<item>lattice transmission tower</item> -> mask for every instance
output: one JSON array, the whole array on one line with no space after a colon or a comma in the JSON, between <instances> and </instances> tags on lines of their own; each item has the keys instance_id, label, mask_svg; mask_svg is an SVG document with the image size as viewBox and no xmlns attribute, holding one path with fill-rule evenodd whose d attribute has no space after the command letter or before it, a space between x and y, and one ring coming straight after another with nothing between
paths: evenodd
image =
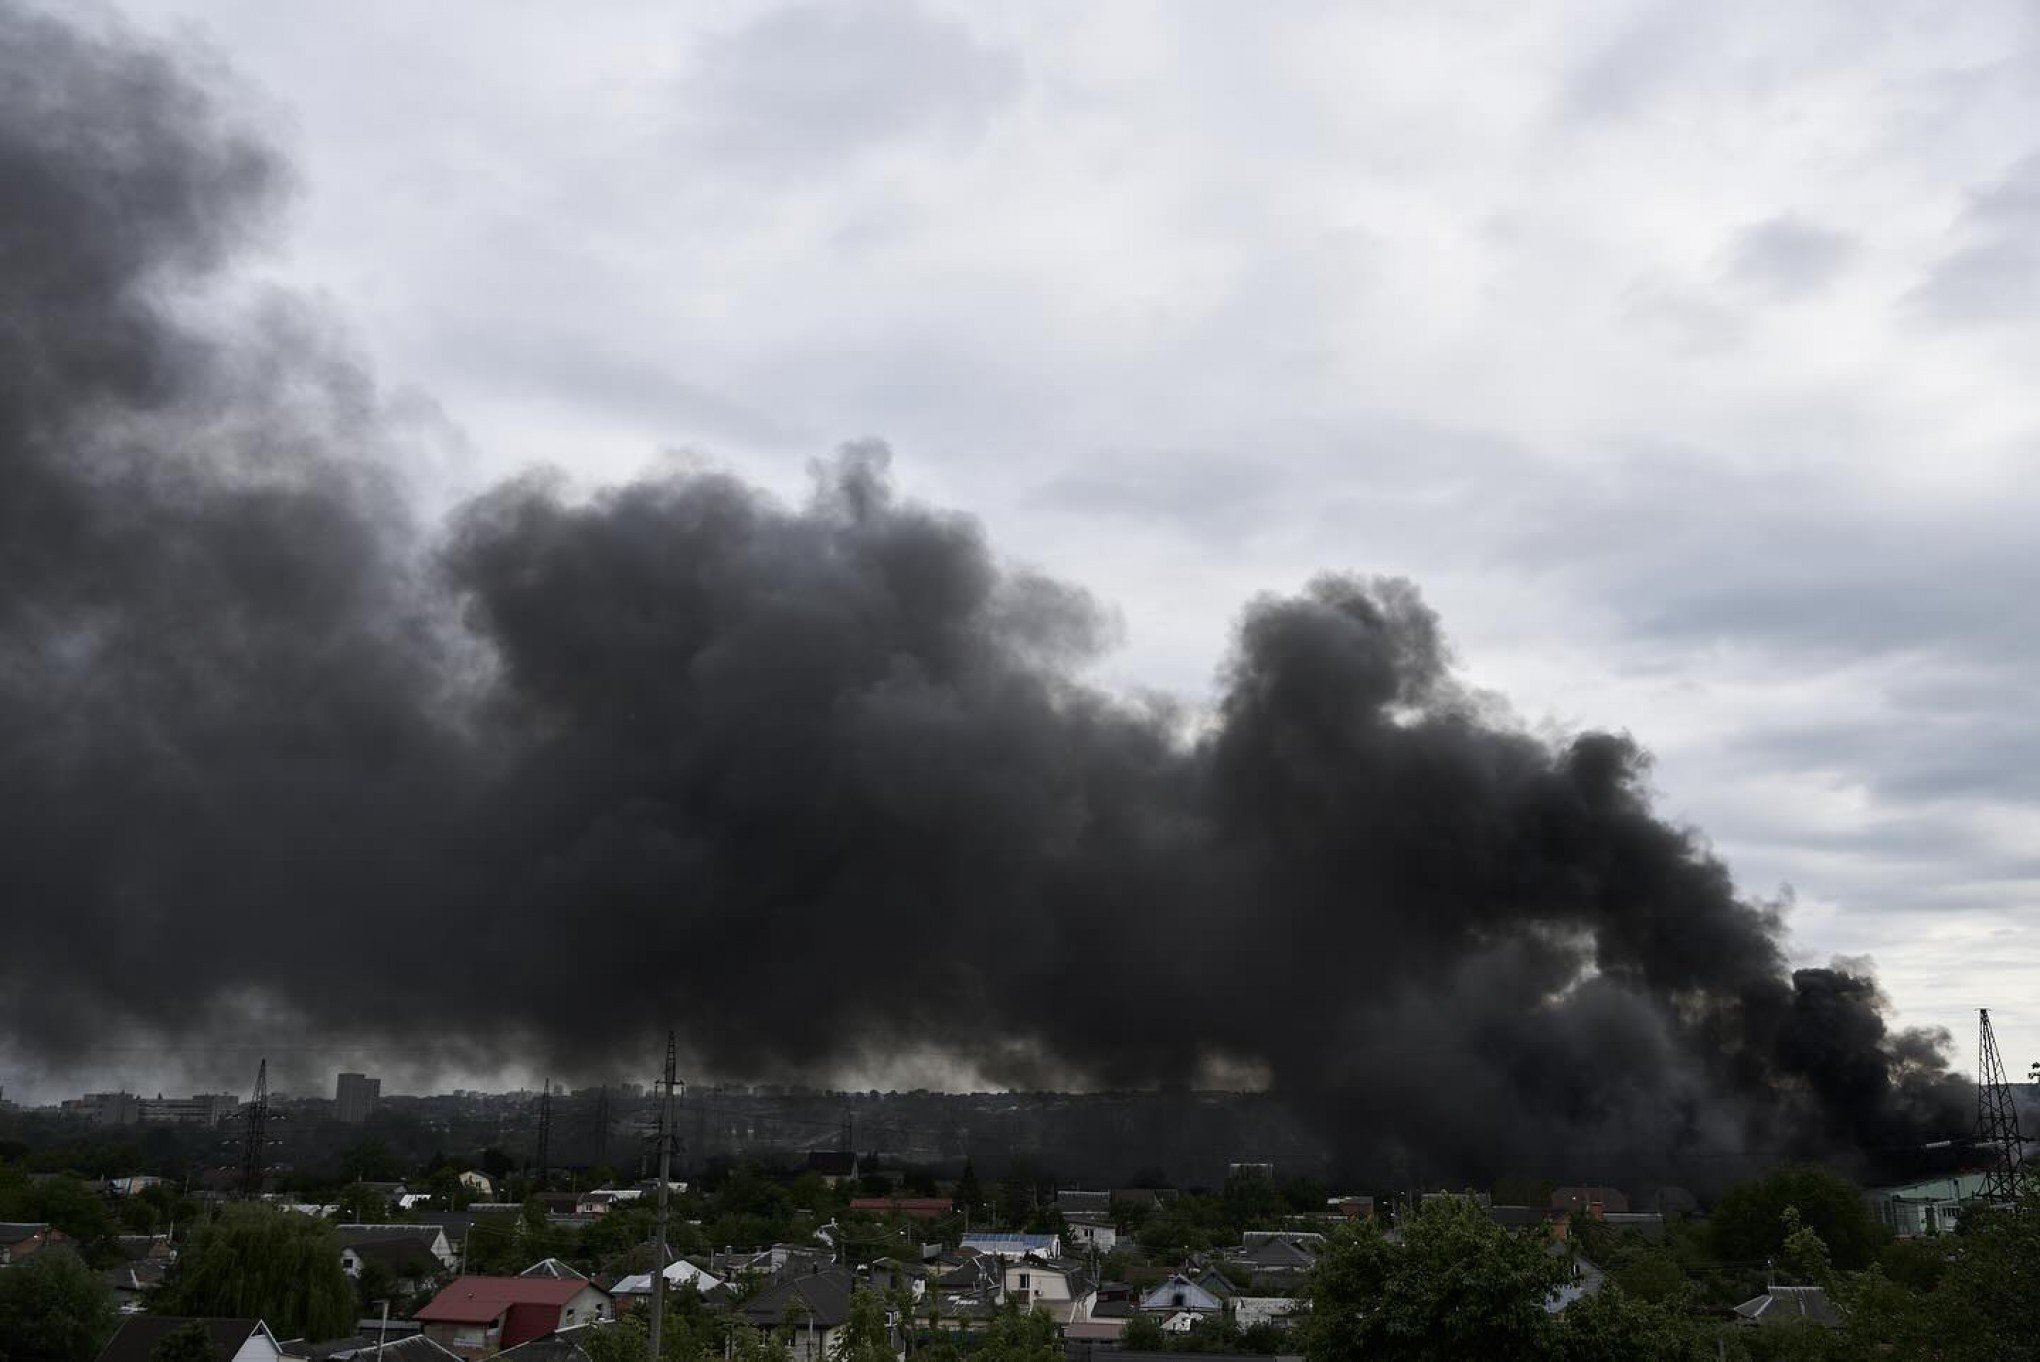
<instances>
[{"instance_id":1,"label":"lattice transmission tower","mask_svg":"<svg viewBox=\"0 0 2040 1362\"><path fill-rule=\"evenodd\" d=\"M1993 1204L2016 1203L2025 1181L2022 1171L2023 1145L2016 1109L1992 1028L1988 1009L1980 1009L1980 1030L1977 1085L1978 1099L1977 1145L1988 1162L1984 1197Z\"/></svg>"},{"instance_id":2,"label":"lattice transmission tower","mask_svg":"<svg viewBox=\"0 0 2040 1362\"><path fill-rule=\"evenodd\" d=\"M265 1178L268 1111L268 1097L266 1079L266 1057L260 1061L253 1098L247 1110L242 1155L241 1183L244 1196L254 1198L262 1193Z\"/></svg>"}]
</instances>

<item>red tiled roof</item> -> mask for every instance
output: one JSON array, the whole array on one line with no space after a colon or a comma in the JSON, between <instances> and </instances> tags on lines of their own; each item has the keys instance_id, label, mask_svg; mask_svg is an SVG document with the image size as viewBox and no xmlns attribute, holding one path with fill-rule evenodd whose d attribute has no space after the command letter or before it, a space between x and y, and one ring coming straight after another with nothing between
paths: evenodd
<instances>
[{"instance_id":1,"label":"red tiled roof","mask_svg":"<svg viewBox=\"0 0 2040 1362\"><path fill-rule=\"evenodd\" d=\"M414 1318L424 1322L457 1323L488 1323L500 1316L510 1307L520 1305L545 1306L558 1310L591 1284L585 1280L512 1277L462 1276L446 1287L426 1306L415 1313Z\"/></svg>"}]
</instances>

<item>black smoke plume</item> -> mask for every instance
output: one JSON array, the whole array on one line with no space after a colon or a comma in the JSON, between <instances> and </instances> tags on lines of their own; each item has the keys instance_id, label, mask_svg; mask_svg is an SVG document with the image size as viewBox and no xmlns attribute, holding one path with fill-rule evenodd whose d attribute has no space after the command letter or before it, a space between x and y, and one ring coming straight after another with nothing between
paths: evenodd
<instances>
[{"instance_id":1,"label":"black smoke plume","mask_svg":"<svg viewBox=\"0 0 2040 1362\"><path fill-rule=\"evenodd\" d=\"M270 214L281 176L273 155L171 57L117 31L89 34L0 1L0 904L0 1012L12 1050L51 1067L84 1062L110 1037L378 1042L473 1066L521 1053L563 1075L643 1070L650 1037L677 1023L696 1062L731 1077L817 1076L929 1053L1006 1084L1161 1085L1250 1073L1306 1112L1350 1166L1455 1175L1580 1167L1678 1173L1725 1152L1872 1154L1943 1132L1953 1094L1936 1036L1887 1033L1872 981L1846 969L1787 972L1775 912L1738 896L1723 865L1651 811L1643 755L1627 738L1590 733L1553 748L1457 685L1437 620L1408 583L1333 575L1246 609L1209 714L1106 695L1079 679L1112 630L1083 590L1002 567L971 520L897 499L880 446L855 446L819 469L813 500L789 509L728 475L679 472L578 499L537 475L489 491L439 526L415 521L402 479L409 438L374 387L300 307L272 300L244 324L197 323L198 299Z\"/></svg>"}]
</instances>

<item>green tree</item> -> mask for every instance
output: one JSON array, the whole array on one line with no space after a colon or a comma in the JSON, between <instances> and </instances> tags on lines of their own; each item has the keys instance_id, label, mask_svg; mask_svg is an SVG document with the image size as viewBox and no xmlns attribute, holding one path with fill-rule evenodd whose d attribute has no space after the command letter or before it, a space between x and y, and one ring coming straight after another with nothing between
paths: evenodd
<instances>
[{"instance_id":1,"label":"green tree","mask_svg":"<svg viewBox=\"0 0 2040 1362\"><path fill-rule=\"evenodd\" d=\"M1230 1225L1241 1229L1277 1227L1288 1212L1289 1207L1270 1176L1259 1168L1242 1168L1229 1175L1222 1195Z\"/></svg>"},{"instance_id":2,"label":"green tree","mask_svg":"<svg viewBox=\"0 0 2040 1362\"><path fill-rule=\"evenodd\" d=\"M1763 1178L1734 1186L1723 1196L1709 1222L1716 1257L1731 1262L1758 1263L1773 1258L1783 1249L1787 1235L1802 1225L1813 1230L1829 1250L1833 1267L1845 1271L1859 1271L1874 1262L1891 1235L1866 1208L1859 1190L1852 1182L1822 1167L1805 1165L1783 1168ZM1799 1221L1788 1227L1784 1216L1788 1206L1797 1210Z\"/></svg>"},{"instance_id":3,"label":"green tree","mask_svg":"<svg viewBox=\"0 0 2040 1362\"><path fill-rule=\"evenodd\" d=\"M329 1338L344 1334L356 1316L354 1287L340 1266L338 1238L324 1222L256 1202L227 1206L218 1219L198 1229L151 1306L160 1313L200 1316L260 1317L281 1337Z\"/></svg>"},{"instance_id":4,"label":"green tree","mask_svg":"<svg viewBox=\"0 0 2040 1362\"><path fill-rule=\"evenodd\" d=\"M641 1312L630 1312L612 1323L590 1329L580 1343L592 1362L647 1362L650 1356L649 1328ZM668 1317L662 1322L661 1362L703 1362L710 1357L720 1358L720 1347L711 1347L709 1339L694 1329L687 1320Z\"/></svg>"},{"instance_id":5,"label":"green tree","mask_svg":"<svg viewBox=\"0 0 2040 1362\"><path fill-rule=\"evenodd\" d=\"M430 1174L426 1181L425 1189L433 1199L433 1209L445 1211L462 1211L476 1199L476 1194L462 1181L460 1171L450 1166L443 1166Z\"/></svg>"},{"instance_id":6,"label":"green tree","mask_svg":"<svg viewBox=\"0 0 2040 1362\"><path fill-rule=\"evenodd\" d=\"M1445 1197L1424 1205L1404 1222L1402 1245L1392 1245L1370 1226L1347 1227L1334 1232L1314 1272L1311 1314L1302 1331L1306 1355L1314 1362L1369 1362L1377 1359L1529 1358L1543 1355L1555 1327L1544 1301L1570 1275L1570 1265L1549 1253L1546 1239L1498 1227L1470 1200Z\"/></svg>"},{"instance_id":7,"label":"green tree","mask_svg":"<svg viewBox=\"0 0 2040 1362\"><path fill-rule=\"evenodd\" d=\"M1652 1249L1630 1255L1619 1268L1610 1269L1610 1276L1628 1296L1644 1302L1682 1306L1690 1296L1691 1288L1685 1271L1670 1253Z\"/></svg>"},{"instance_id":8,"label":"green tree","mask_svg":"<svg viewBox=\"0 0 2040 1362\"><path fill-rule=\"evenodd\" d=\"M371 1188L357 1183L346 1186L334 1198L334 1203L341 1218L347 1221L364 1224L387 1223L392 1217L391 1204L381 1193Z\"/></svg>"},{"instance_id":9,"label":"green tree","mask_svg":"<svg viewBox=\"0 0 2040 1362\"><path fill-rule=\"evenodd\" d=\"M75 1177L61 1176L32 1181L18 1174L0 1184L0 1220L47 1222L84 1247L101 1244L117 1231L116 1220L99 1190Z\"/></svg>"},{"instance_id":10,"label":"green tree","mask_svg":"<svg viewBox=\"0 0 2040 1362\"><path fill-rule=\"evenodd\" d=\"M361 1140L342 1153L339 1164L340 1175L344 1181L392 1181L402 1176L402 1166L383 1140L370 1136Z\"/></svg>"},{"instance_id":11,"label":"green tree","mask_svg":"<svg viewBox=\"0 0 2040 1362\"><path fill-rule=\"evenodd\" d=\"M1151 1314L1140 1312L1131 1317L1121 1337L1121 1348L1131 1351L1163 1351L1167 1349L1167 1339L1157 1319Z\"/></svg>"},{"instance_id":12,"label":"green tree","mask_svg":"<svg viewBox=\"0 0 2040 1362\"><path fill-rule=\"evenodd\" d=\"M972 1161L967 1158L954 1194L953 1204L956 1210L973 1213L983 1204L983 1192Z\"/></svg>"},{"instance_id":13,"label":"green tree","mask_svg":"<svg viewBox=\"0 0 2040 1362\"><path fill-rule=\"evenodd\" d=\"M1831 1254L1824 1240L1810 1225L1804 1224L1797 1206L1788 1206L1784 1213L1786 1235L1778 1255L1779 1266L1800 1284L1813 1285L1832 1290L1836 1284Z\"/></svg>"},{"instance_id":14,"label":"green tree","mask_svg":"<svg viewBox=\"0 0 2040 1362\"><path fill-rule=\"evenodd\" d=\"M982 1341L972 1355L972 1362L1064 1362L1065 1354L1058 1326L1046 1315L1031 1312L1023 1313L1010 1303L993 1319Z\"/></svg>"},{"instance_id":15,"label":"green tree","mask_svg":"<svg viewBox=\"0 0 2040 1362\"><path fill-rule=\"evenodd\" d=\"M0 1272L0 1354L10 1362L92 1362L119 1322L112 1291L73 1253L47 1248Z\"/></svg>"},{"instance_id":16,"label":"green tree","mask_svg":"<svg viewBox=\"0 0 2040 1362\"><path fill-rule=\"evenodd\" d=\"M848 1318L839 1333L831 1355L835 1362L896 1362L888 1325L886 1304L878 1294L866 1288L859 1288L853 1294Z\"/></svg>"},{"instance_id":17,"label":"green tree","mask_svg":"<svg viewBox=\"0 0 2040 1362\"><path fill-rule=\"evenodd\" d=\"M1713 1345L1679 1308L1636 1298L1611 1281L1596 1293L1572 1302L1560 1317L1550 1356L1565 1362L1672 1362L1715 1357Z\"/></svg>"},{"instance_id":18,"label":"green tree","mask_svg":"<svg viewBox=\"0 0 2040 1362\"><path fill-rule=\"evenodd\" d=\"M790 1343L783 1335L738 1325L731 1332L731 1362L791 1362L792 1354Z\"/></svg>"},{"instance_id":19,"label":"green tree","mask_svg":"<svg viewBox=\"0 0 2040 1362\"><path fill-rule=\"evenodd\" d=\"M209 1332L203 1324L197 1321L192 1321L166 1334L150 1351L150 1362L214 1362L214 1352Z\"/></svg>"},{"instance_id":20,"label":"green tree","mask_svg":"<svg viewBox=\"0 0 2040 1362\"><path fill-rule=\"evenodd\" d=\"M2029 1195L2018 1210L1984 1210L1971 1217L1955 1237L1955 1256L1925 1305L1934 1331L1945 1341L1941 1357L1968 1362L2029 1362L2040 1357L2040 1195Z\"/></svg>"}]
</instances>

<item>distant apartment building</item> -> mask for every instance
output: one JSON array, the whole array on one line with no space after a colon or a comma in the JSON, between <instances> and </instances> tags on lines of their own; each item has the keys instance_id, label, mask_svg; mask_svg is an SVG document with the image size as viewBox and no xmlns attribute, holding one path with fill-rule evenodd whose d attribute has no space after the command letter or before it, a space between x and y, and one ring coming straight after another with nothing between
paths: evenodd
<instances>
[{"instance_id":1,"label":"distant apartment building","mask_svg":"<svg viewBox=\"0 0 2040 1362\"><path fill-rule=\"evenodd\" d=\"M215 1126L224 1122L239 1109L240 1098L230 1094L198 1094L184 1098L167 1098L159 1094L155 1099L138 1099L139 1120L144 1123L178 1124L200 1126Z\"/></svg>"},{"instance_id":2,"label":"distant apartment building","mask_svg":"<svg viewBox=\"0 0 2040 1362\"><path fill-rule=\"evenodd\" d=\"M362 1124L374 1112L380 1097L380 1079L368 1077L362 1074L343 1072L338 1075L334 1113L337 1120L347 1124Z\"/></svg>"},{"instance_id":3,"label":"distant apartment building","mask_svg":"<svg viewBox=\"0 0 2040 1362\"><path fill-rule=\"evenodd\" d=\"M238 1110L241 1101L234 1094L201 1094L180 1098L168 1098L159 1093L154 1099L123 1092L101 1092L63 1101L60 1108L64 1114L84 1117L101 1126L125 1126L148 1123L212 1126L222 1123Z\"/></svg>"},{"instance_id":4,"label":"distant apartment building","mask_svg":"<svg viewBox=\"0 0 2040 1362\"><path fill-rule=\"evenodd\" d=\"M63 1100L60 1110L66 1115L82 1116L99 1125L122 1126L136 1124L141 1117L141 1099L132 1094L124 1092L87 1093L79 1098Z\"/></svg>"}]
</instances>

